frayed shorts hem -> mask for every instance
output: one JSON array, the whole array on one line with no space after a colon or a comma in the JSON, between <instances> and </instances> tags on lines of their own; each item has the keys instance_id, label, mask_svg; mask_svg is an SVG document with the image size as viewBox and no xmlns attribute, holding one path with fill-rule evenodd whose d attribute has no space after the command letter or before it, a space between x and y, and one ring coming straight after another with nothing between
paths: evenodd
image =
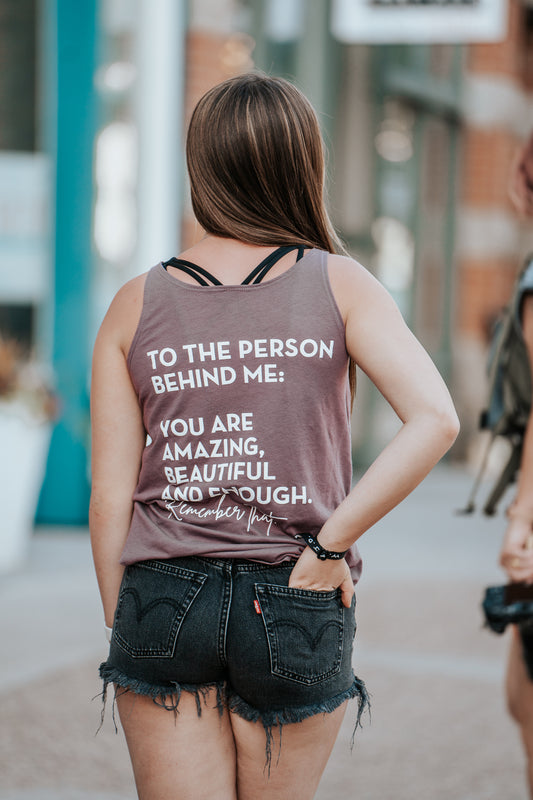
<instances>
[{"instance_id":1,"label":"frayed shorts hem","mask_svg":"<svg viewBox=\"0 0 533 800\"><path fill-rule=\"evenodd\" d=\"M113 683L115 687L115 700L118 695L127 692L150 697L155 704L166 710L177 712L182 692L186 692L195 695L198 716L201 716L201 699L206 703L209 690L216 689L216 707L222 715L227 703L225 682L216 682L198 685L181 683L174 683L162 686L155 685L143 680L132 678L114 667L109 667L105 661L100 667L99 673L104 683L102 695L103 706L102 715L105 710L108 685ZM119 692L120 688L124 692Z\"/></svg>"},{"instance_id":2,"label":"frayed shorts hem","mask_svg":"<svg viewBox=\"0 0 533 800\"><path fill-rule=\"evenodd\" d=\"M346 701L354 698L358 698L358 709L352 737L352 743L357 728L361 726L361 718L365 710L370 708L369 696L363 681L354 676L351 686L346 690L319 702L301 706L289 706L282 709L267 710L254 707L230 689L224 681L197 685L178 683L162 686L154 685L142 680L132 678L104 662L100 667L100 676L104 683L102 695L102 723L105 709L108 685L115 684L115 700L123 691L150 697L154 703L164 709L178 713L182 691L195 696L198 717L202 712L202 703L207 705L207 696L211 689L216 689L216 701L215 706L222 717L225 709L250 722L259 722L263 725L266 735L266 747L267 763L270 765L272 737L273 728L281 729L284 725L300 722L315 715L331 713Z\"/></svg>"},{"instance_id":3,"label":"frayed shorts hem","mask_svg":"<svg viewBox=\"0 0 533 800\"><path fill-rule=\"evenodd\" d=\"M252 706L235 693L230 694L228 701L228 707L230 711L249 721L256 722L260 721L266 729L270 729L288 724L300 722L314 715L330 713L337 709L341 704L347 700L357 697L359 703L355 728L360 726L360 722L363 711L369 704L368 694L362 681L354 677L352 684L348 689L322 701L302 706L290 706L283 709L269 710L258 709Z\"/></svg>"}]
</instances>

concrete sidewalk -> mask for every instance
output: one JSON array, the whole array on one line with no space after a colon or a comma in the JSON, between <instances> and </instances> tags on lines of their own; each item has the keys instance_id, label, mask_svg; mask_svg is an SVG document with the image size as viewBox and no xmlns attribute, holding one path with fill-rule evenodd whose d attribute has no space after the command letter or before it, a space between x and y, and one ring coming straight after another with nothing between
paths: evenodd
<instances>
[{"instance_id":1,"label":"concrete sidewalk","mask_svg":"<svg viewBox=\"0 0 533 800\"><path fill-rule=\"evenodd\" d=\"M455 517L452 510L463 504L471 479L459 470L440 467L401 505L360 542L366 568L358 590L358 629L354 662L356 673L365 680L372 697L372 721L366 717L352 754L349 745L355 708L350 710L315 800L526 800L522 755L517 732L505 714L502 690L506 641L483 630L479 604L483 586L504 581L495 564L504 525L503 518ZM35 534L28 563L19 573L0 579L2 657L0 661L0 800L133 800L136 796L123 735L116 736L109 712L101 732L95 737L100 718L99 684L96 668L107 652L86 530L48 530Z\"/></svg>"}]
</instances>

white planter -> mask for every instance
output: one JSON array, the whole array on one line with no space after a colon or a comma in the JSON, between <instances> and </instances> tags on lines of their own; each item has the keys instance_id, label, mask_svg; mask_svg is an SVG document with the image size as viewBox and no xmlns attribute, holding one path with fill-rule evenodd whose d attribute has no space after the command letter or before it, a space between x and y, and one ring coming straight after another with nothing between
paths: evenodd
<instances>
[{"instance_id":1,"label":"white planter","mask_svg":"<svg viewBox=\"0 0 533 800\"><path fill-rule=\"evenodd\" d=\"M31 536L33 531L34 519L40 490L44 476L51 432L51 427L48 423L33 419L23 406L14 402L0 402L0 574L15 570L22 565L26 557Z\"/></svg>"}]
</instances>

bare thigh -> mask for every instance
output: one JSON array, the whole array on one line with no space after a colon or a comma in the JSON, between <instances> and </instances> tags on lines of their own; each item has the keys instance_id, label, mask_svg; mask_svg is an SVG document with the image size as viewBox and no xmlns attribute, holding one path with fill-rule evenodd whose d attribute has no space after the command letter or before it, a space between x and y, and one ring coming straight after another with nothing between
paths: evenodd
<instances>
[{"instance_id":1,"label":"bare thigh","mask_svg":"<svg viewBox=\"0 0 533 800\"><path fill-rule=\"evenodd\" d=\"M330 713L314 715L301 722L283 725L280 742L279 729L273 728L272 755L270 769L265 768L266 755L265 750L266 736L262 723L246 721L235 714L230 714L237 753L237 776L238 800L312 800L338 734L347 706L346 702Z\"/></svg>"},{"instance_id":2,"label":"bare thigh","mask_svg":"<svg viewBox=\"0 0 533 800\"><path fill-rule=\"evenodd\" d=\"M530 742L530 749L533 756L533 682L529 677L524 659L521 637L517 628L513 626L511 644L507 669L506 684L507 700L510 713L523 730Z\"/></svg>"},{"instance_id":3,"label":"bare thigh","mask_svg":"<svg viewBox=\"0 0 533 800\"><path fill-rule=\"evenodd\" d=\"M210 690L202 704L202 715L198 716L195 696L182 691L178 713L157 706L150 698L130 692L121 693L120 687L117 694L117 704L132 763L139 800L236 800L235 746L228 711L224 711L222 717L216 707L216 689Z\"/></svg>"}]
</instances>

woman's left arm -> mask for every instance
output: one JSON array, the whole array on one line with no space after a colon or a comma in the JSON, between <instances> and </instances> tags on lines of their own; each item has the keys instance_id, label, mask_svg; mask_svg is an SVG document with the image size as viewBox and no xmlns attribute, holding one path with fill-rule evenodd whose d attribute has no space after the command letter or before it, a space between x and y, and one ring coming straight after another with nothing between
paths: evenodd
<instances>
[{"instance_id":1,"label":"woman's left arm","mask_svg":"<svg viewBox=\"0 0 533 800\"><path fill-rule=\"evenodd\" d=\"M329 261L332 288L345 323L347 350L360 368L366 373L395 411L403 424L397 434L384 449L325 523L318 536L319 542L328 550L343 551L353 544L360 536L400 502L417 486L452 445L459 431L459 422L449 393L440 375L425 350L410 331L390 295L365 269L352 260L332 255ZM354 590L345 561L319 561L307 547L292 572L290 585L318 589L341 587L345 605L349 604Z\"/></svg>"},{"instance_id":2,"label":"woman's left arm","mask_svg":"<svg viewBox=\"0 0 533 800\"><path fill-rule=\"evenodd\" d=\"M89 514L89 524L94 563L103 606L106 626L112 627L123 571L120 558L128 533L133 510L133 495L138 479L146 435L138 400L128 373L126 358L142 305L143 275L123 287L114 299L98 333L94 349L91 390L92 454L92 487Z\"/></svg>"}]
</instances>

